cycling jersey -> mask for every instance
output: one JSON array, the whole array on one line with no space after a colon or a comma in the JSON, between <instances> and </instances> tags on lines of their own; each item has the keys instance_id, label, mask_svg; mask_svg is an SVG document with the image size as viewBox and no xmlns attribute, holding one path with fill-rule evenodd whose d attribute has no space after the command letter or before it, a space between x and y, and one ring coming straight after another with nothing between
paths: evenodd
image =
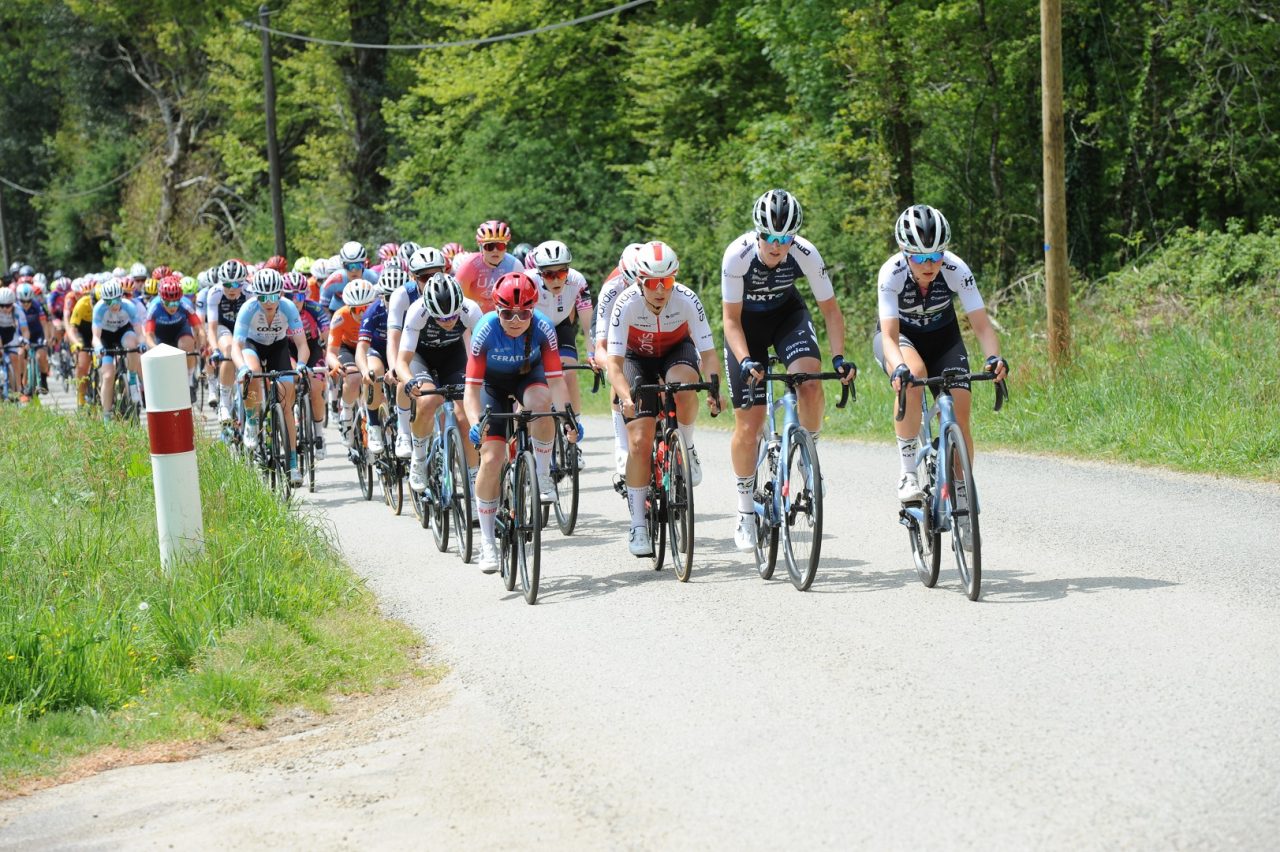
<instances>
[{"instance_id":1,"label":"cycling jersey","mask_svg":"<svg viewBox=\"0 0 1280 852\"><path fill-rule=\"evenodd\" d=\"M210 329L216 330L218 336L233 333L240 310L250 300L243 289L238 298L232 300L221 286L210 290L206 306L206 320Z\"/></svg>"},{"instance_id":2,"label":"cycling jersey","mask_svg":"<svg viewBox=\"0 0 1280 852\"><path fill-rule=\"evenodd\" d=\"M816 301L821 302L834 298L834 290L824 262L813 244L801 237L796 236L789 252L776 267L769 269L759 257L758 240L756 232L749 232L729 245L725 252L722 263L722 300L728 303L741 303L743 312L761 312L780 308L793 299L801 299L796 283L801 277L806 278Z\"/></svg>"},{"instance_id":3,"label":"cycling jersey","mask_svg":"<svg viewBox=\"0 0 1280 852\"><path fill-rule=\"evenodd\" d=\"M65 312L65 305L70 297L70 292L63 290L51 292L48 298L48 310L50 315L54 318L62 318Z\"/></svg>"},{"instance_id":4,"label":"cycling jersey","mask_svg":"<svg viewBox=\"0 0 1280 852\"><path fill-rule=\"evenodd\" d=\"M291 302L282 300L278 304L274 316L268 317L264 304L255 299L250 301L241 308L234 324L234 339L243 344L250 342L263 345L270 345L284 340L293 335L302 335L303 325L297 309Z\"/></svg>"},{"instance_id":5,"label":"cycling jersey","mask_svg":"<svg viewBox=\"0 0 1280 852\"><path fill-rule=\"evenodd\" d=\"M45 337L43 325L46 315L45 306L39 301L33 299L29 306L25 307L19 302L15 309L15 313L20 312L25 314L28 331L29 339L35 342L43 341Z\"/></svg>"},{"instance_id":6,"label":"cycling jersey","mask_svg":"<svg viewBox=\"0 0 1280 852\"><path fill-rule=\"evenodd\" d=\"M525 272L523 265L510 254L506 254L496 267L489 266L485 261L482 253L476 252L454 257L454 276L461 285L465 296L475 301L486 313L493 310L492 291L498 280L507 273L518 271Z\"/></svg>"},{"instance_id":7,"label":"cycling jersey","mask_svg":"<svg viewBox=\"0 0 1280 852\"><path fill-rule=\"evenodd\" d=\"M145 320L145 330L150 334L155 334L157 326L189 326L193 328L201 325L201 318L185 296L181 299L178 307L171 313L165 305L161 298L157 296L152 299Z\"/></svg>"},{"instance_id":8,"label":"cycling jersey","mask_svg":"<svg viewBox=\"0 0 1280 852\"><path fill-rule=\"evenodd\" d=\"M464 299L458 322L454 323L450 329L445 329L432 317L428 314L425 301L420 298L411 305L406 315L400 346L400 351L409 351L438 350L452 346L461 341L465 330L474 328L484 315L477 304L469 299Z\"/></svg>"},{"instance_id":9,"label":"cycling jersey","mask_svg":"<svg viewBox=\"0 0 1280 852\"><path fill-rule=\"evenodd\" d=\"M410 278L405 285L396 289L391 296L389 305L388 330L403 330L404 328L406 314L411 306L422 296L416 281Z\"/></svg>"},{"instance_id":10,"label":"cycling jersey","mask_svg":"<svg viewBox=\"0 0 1280 852\"><path fill-rule=\"evenodd\" d=\"M305 300L301 303L294 303L299 310L299 314L303 324L304 335L309 342L327 339L330 321L327 313L320 304L310 300Z\"/></svg>"},{"instance_id":11,"label":"cycling jersey","mask_svg":"<svg viewBox=\"0 0 1280 852\"><path fill-rule=\"evenodd\" d=\"M28 338L28 328L26 315L16 303L11 310L0 310L0 332L4 335L3 340L6 345L11 341L15 332L22 338Z\"/></svg>"},{"instance_id":12,"label":"cycling jersey","mask_svg":"<svg viewBox=\"0 0 1280 852\"><path fill-rule=\"evenodd\" d=\"M126 299L113 306L104 301L100 301L94 306L92 316L92 325L94 329L109 332L116 332L140 323L142 318L140 311L132 301Z\"/></svg>"},{"instance_id":13,"label":"cycling jersey","mask_svg":"<svg viewBox=\"0 0 1280 852\"><path fill-rule=\"evenodd\" d=\"M74 324L81 325L91 323L93 314L94 302L92 296L87 294L80 297L76 302L70 314L69 321Z\"/></svg>"},{"instance_id":14,"label":"cycling jersey","mask_svg":"<svg viewBox=\"0 0 1280 852\"><path fill-rule=\"evenodd\" d=\"M564 285L559 293L552 293L547 287L539 271L535 269L526 271L526 275L538 286L539 297L537 309L549 318L553 324L559 325L573 313L578 317L590 317L592 308L590 292L586 279L578 270L570 268Z\"/></svg>"},{"instance_id":15,"label":"cycling jersey","mask_svg":"<svg viewBox=\"0 0 1280 852\"><path fill-rule=\"evenodd\" d=\"M356 316L349 306L343 306L334 313L330 321L328 347L331 349L344 347L354 352L358 342L361 317Z\"/></svg>"},{"instance_id":16,"label":"cycling jersey","mask_svg":"<svg viewBox=\"0 0 1280 852\"><path fill-rule=\"evenodd\" d=\"M326 305L331 313L335 313L344 306L342 295L344 287L352 280L347 270L341 269L330 274L325 280L320 289L319 303ZM377 285L378 275L368 268L364 268L361 276L364 281Z\"/></svg>"},{"instance_id":17,"label":"cycling jersey","mask_svg":"<svg viewBox=\"0 0 1280 852\"><path fill-rule=\"evenodd\" d=\"M941 270L930 286L922 291L911 277L908 262L902 254L893 255L882 266L878 274L879 320L898 318L903 332L934 331L957 321L952 296L958 295L967 314L983 309L984 305L973 275L966 263L950 252L944 252Z\"/></svg>"},{"instance_id":18,"label":"cycling jersey","mask_svg":"<svg viewBox=\"0 0 1280 852\"><path fill-rule=\"evenodd\" d=\"M387 362L387 334L388 308L383 300L378 300L371 305L362 318L358 332L358 341L368 343L370 347L370 351L377 354L384 364Z\"/></svg>"},{"instance_id":19,"label":"cycling jersey","mask_svg":"<svg viewBox=\"0 0 1280 852\"><path fill-rule=\"evenodd\" d=\"M618 298L629 286L620 273L605 280L601 286L595 320L594 339L597 345L606 342L612 312Z\"/></svg>"},{"instance_id":20,"label":"cycling jersey","mask_svg":"<svg viewBox=\"0 0 1280 852\"><path fill-rule=\"evenodd\" d=\"M502 328L497 313L486 313L473 330L470 355L466 373L466 383L471 384L519 384L527 374L542 370L546 378L557 378L563 375L562 364L558 353L554 328L546 317L535 310L529 328L518 337L511 337Z\"/></svg>"},{"instance_id":21,"label":"cycling jersey","mask_svg":"<svg viewBox=\"0 0 1280 852\"><path fill-rule=\"evenodd\" d=\"M663 356L687 339L691 339L699 353L714 348L714 341L704 307L696 294L685 286L677 283L671 292L670 298L657 314L652 311L639 288L626 291L616 302L608 330L607 351L609 355L651 358Z\"/></svg>"}]
</instances>

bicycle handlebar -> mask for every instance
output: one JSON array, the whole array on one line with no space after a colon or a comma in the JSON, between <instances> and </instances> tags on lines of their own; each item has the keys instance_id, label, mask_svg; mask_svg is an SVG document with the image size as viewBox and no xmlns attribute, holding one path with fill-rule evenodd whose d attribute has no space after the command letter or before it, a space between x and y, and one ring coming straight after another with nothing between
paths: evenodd
<instances>
[{"instance_id":1,"label":"bicycle handlebar","mask_svg":"<svg viewBox=\"0 0 1280 852\"><path fill-rule=\"evenodd\" d=\"M593 374L593 386L591 392L594 394L598 392L601 386L603 370L590 364L576 364L572 365L563 365L563 370L590 370Z\"/></svg>"},{"instance_id":2,"label":"bicycle handlebar","mask_svg":"<svg viewBox=\"0 0 1280 852\"><path fill-rule=\"evenodd\" d=\"M534 411L524 410L509 412L493 412L489 406L486 407L478 424L479 431L482 436L486 434L488 424L491 419L508 420L526 424L530 421L546 417L550 417L562 420L568 425L576 426L576 418L571 404L566 404L565 411Z\"/></svg>"},{"instance_id":3,"label":"bicycle handlebar","mask_svg":"<svg viewBox=\"0 0 1280 852\"><path fill-rule=\"evenodd\" d=\"M720 400L720 378L719 374L713 374L709 380L701 382L683 383L662 382L646 384L641 384L641 377L637 377L631 382L630 394L633 402L641 391L655 390L659 393L677 393L685 391L707 391L719 404Z\"/></svg>"},{"instance_id":4,"label":"bicycle handlebar","mask_svg":"<svg viewBox=\"0 0 1280 852\"><path fill-rule=\"evenodd\" d=\"M793 390L798 386L808 381L842 380L844 376L835 372L805 373L801 372L793 373L765 373L763 381L781 381L786 384L789 390ZM846 384L842 382L841 397L835 408L842 409L846 407L851 397L856 401L856 391L852 380ZM747 384L749 390L753 392L748 395L740 407L741 410L750 410L755 404L753 393L760 382L749 380ZM771 364L775 362L771 358Z\"/></svg>"},{"instance_id":5,"label":"bicycle handlebar","mask_svg":"<svg viewBox=\"0 0 1280 852\"><path fill-rule=\"evenodd\" d=\"M921 379L912 376L909 381L903 382L897 394L897 410L894 421L901 421L905 415L906 399L906 391L908 387L924 387L948 389L955 387L965 382L984 381L995 381L996 394L993 410L997 412L1001 410L1005 401L1009 399L1009 394L1005 380L996 381L994 373L983 372L969 373L958 368L946 368L940 376Z\"/></svg>"},{"instance_id":6,"label":"bicycle handlebar","mask_svg":"<svg viewBox=\"0 0 1280 852\"><path fill-rule=\"evenodd\" d=\"M415 377L405 384L406 395L415 398L434 395L441 396L450 401L460 401L464 395L465 385L461 384L448 385L426 389L420 389L421 384L425 383L427 379L420 377Z\"/></svg>"}]
</instances>

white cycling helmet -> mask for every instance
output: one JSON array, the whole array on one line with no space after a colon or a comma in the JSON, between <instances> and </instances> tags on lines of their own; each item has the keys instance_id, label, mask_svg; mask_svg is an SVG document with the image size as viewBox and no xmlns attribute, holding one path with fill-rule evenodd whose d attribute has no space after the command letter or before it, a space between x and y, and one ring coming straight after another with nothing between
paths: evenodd
<instances>
[{"instance_id":1,"label":"white cycling helmet","mask_svg":"<svg viewBox=\"0 0 1280 852\"><path fill-rule=\"evenodd\" d=\"M115 299L123 298L123 287L119 280L113 279L102 283L100 286L100 298L104 301Z\"/></svg>"},{"instance_id":2,"label":"white cycling helmet","mask_svg":"<svg viewBox=\"0 0 1280 852\"><path fill-rule=\"evenodd\" d=\"M8 287L0 286L0 306L9 306L15 304L16 298L14 291Z\"/></svg>"},{"instance_id":3,"label":"white cycling helmet","mask_svg":"<svg viewBox=\"0 0 1280 852\"><path fill-rule=\"evenodd\" d=\"M149 275L147 267L142 262L134 262L129 269L129 277L140 279L145 279Z\"/></svg>"},{"instance_id":4,"label":"white cycling helmet","mask_svg":"<svg viewBox=\"0 0 1280 852\"><path fill-rule=\"evenodd\" d=\"M535 266L540 269L545 267L560 266L567 266L572 260L572 255L566 244L557 240L549 240L541 243L531 252Z\"/></svg>"},{"instance_id":5,"label":"white cycling helmet","mask_svg":"<svg viewBox=\"0 0 1280 852\"><path fill-rule=\"evenodd\" d=\"M283 286L283 279L279 272L273 269L264 267L253 274L251 289L253 294L259 297L282 294Z\"/></svg>"},{"instance_id":6,"label":"white cycling helmet","mask_svg":"<svg viewBox=\"0 0 1280 852\"><path fill-rule=\"evenodd\" d=\"M628 286L636 284L636 268L635 263L643 244L637 243L632 243L627 246L622 253L620 258L619 265L620 272L624 281Z\"/></svg>"},{"instance_id":7,"label":"white cycling helmet","mask_svg":"<svg viewBox=\"0 0 1280 852\"><path fill-rule=\"evenodd\" d=\"M673 249L663 242L659 241L653 241L642 246L638 253L635 262L636 278L661 278L675 275L679 268L679 260Z\"/></svg>"},{"instance_id":8,"label":"white cycling helmet","mask_svg":"<svg viewBox=\"0 0 1280 852\"><path fill-rule=\"evenodd\" d=\"M109 273L103 273L104 275L108 275L117 279L121 279L129 276L127 271L122 266L117 266ZM145 266L144 268L144 278L145 276Z\"/></svg>"},{"instance_id":9,"label":"white cycling helmet","mask_svg":"<svg viewBox=\"0 0 1280 852\"><path fill-rule=\"evenodd\" d=\"M314 260L310 267L310 274L322 283L333 271L327 258L319 258Z\"/></svg>"},{"instance_id":10,"label":"white cycling helmet","mask_svg":"<svg viewBox=\"0 0 1280 852\"><path fill-rule=\"evenodd\" d=\"M367 263L368 257L367 251L363 244L356 241L349 241L343 245L339 253L339 259L342 264L363 263Z\"/></svg>"},{"instance_id":11,"label":"white cycling helmet","mask_svg":"<svg viewBox=\"0 0 1280 852\"><path fill-rule=\"evenodd\" d=\"M231 259L224 262L218 269L219 282L224 286L241 286L243 282L247 280L249 273L245 263L238 259Z\"/></svg>"},{"instance_id":12,"label":"white cycling helmet","mask_svg":"<svg viewBox=\"0 0 1280 852\"><path fill-rule=\"evenodd\" d=\"M400 244L396 257L397 256L402 266L409 269L409 261L423 246L413 241L405 241Z\"/></svg>"},{"instance_id":13,"label":"white cycling helmet","mask_svg":"<svg viewBox=\"0 0 1280 852\"><path fill-rule=\"evenodd\" d=\"M432 276L424 285L422 296L428 315L437 319L456 315L461 311L464 298L460 284L452 275L441 272Z\"/></svg>"},{"instance_id":14,"label":"white cycling helmet","mask_svg":"<svg viewBox=\"0 0 1280 852\"><path fill-rule=\"evenodd\" d=\"M443 270L447 264L446 258L440 250L430 246L420 247L410 258L408 266L409 271L412 275L417 276L431 270Z\"/></svg>"},{"instance_id":15,"label":"white cycling helmet","mask_svg":"<svg viewBox=\"0 0 1280 852\"><path fill-rule=\"evenodd\" d=\"M18 301L30 301L34 299L35 295L35 289L33 285L29 283L22 283L16 289L16 297Z\"/></svg>"},{"instance_id":16,"label":"white cycling helmet","mask_svg":"<svg viewBox=\"0 0 1280 852\"><path fill-rule=\"evenodd\" d=\"M753 221L756 231L761 234L792 235L798 233L803 223L803 215L801 206L791 193L782 189L774 189L768 191L758 198L753 208Z\"/></svg>"},{"instance_id":17,"label":"white cycling helmet","mask_svg":"<svg viewBox=\"0 0 1280 852\"><path fill-rule=\"evenodd\" d=\"M900 214L895 226L895 239L901 249L909 253L931 253L943 250L950 242L950 229L947 221L940 211L927 205L920 204L909 207Z\"/></svg>"},{"instance_id":18,"label":"white cycling helmet","mask_svg":"<svg viewBox=\"0 0 1280 852\"><path fill-rule=\"evenodd\" d=\"M396 290L407 282L408 276L404 269L398 265L386 264L383 268L378 280L377 286L383 295L389 298Z\"/></svg>"},{"instance_id":19,"label":"white cycling helmet","mask_svg":"<svg viewBox=\"0 0 1280 852\"><path fill-rule=\"evenodd\" d=\"M344 304L349 307L367 306L373 302L377 296L377 292L373 284L363 279L356 279L345 285L342 294Z\"/></svg>"}]
</instances>

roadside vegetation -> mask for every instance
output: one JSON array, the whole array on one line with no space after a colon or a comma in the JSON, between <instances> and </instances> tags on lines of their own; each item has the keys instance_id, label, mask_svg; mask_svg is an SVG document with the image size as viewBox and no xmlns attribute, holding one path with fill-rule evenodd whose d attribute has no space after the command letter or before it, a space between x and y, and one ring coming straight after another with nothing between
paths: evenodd
<instances>
[{"instance_id":1,"label":"roadside vegetation","mask_svg":"<svg viewBox=\"0 0 1280 852\"><path fill-rule=\"evenodd\" d=\"M373 596L339 559L319 521L282 506L261 484L253 471L208 442L198 448L207 549L205 555L166 574L159 565L146 430L99 423L95 418L67 417L30 406L0 408L0 457L12 460L0 482L0 757L0 786L12 788L26 777L57 773L71 759L107 745L126 749L161 740L210 738L226 725L260 725L282 704L326 710L328 695L386 688L415 670L415 637L407 627L379 615Z\"/></svg>"}]
</instances>

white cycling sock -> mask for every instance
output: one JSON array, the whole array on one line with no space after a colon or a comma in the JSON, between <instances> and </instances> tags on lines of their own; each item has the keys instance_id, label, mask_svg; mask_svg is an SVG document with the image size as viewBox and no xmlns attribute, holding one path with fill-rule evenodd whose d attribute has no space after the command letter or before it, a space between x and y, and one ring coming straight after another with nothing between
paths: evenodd
<instances>
[{"instance_id":1,"label":"white cycling sock","mask_svg":"<svg viewBox=\"0 0 1280 852\"><path fill-rule=\"evenodd\" d=\"M736 478L736 483L738 503L738 511L742 514L754 514L753 492L754 486L754 475Z\"/></svg>"},{"instance_id":2,"label":"white cycling sock","mask_svg":"<svg viewBox=\"0 0 1280 852\"><path fill-rule=\"evenodd\" d=\"M918 446L917 439L913 437L909 439L904 439L898 436L897 441L900 453L901 467L902 474L914 474L916 469Z\"/></svg>"},{"instance_id":3,"label":"white cycling sock","mask_svg":"<svg viewBox=\"0 0 1280 852\"><path fill-rule=\"evenodd\" d=\"M535 463L536 469L539 476L549 474L553 443L533 439L532 443L534 451Z\"/></svg>"},{"instance_id":4,"label":"white cycling sock","mask_svg":"<svg viewBox=\"0 0 1280 852\"><path fill-rule=\"evenodd\" d=\"M397 406L396 412L398 429L401 435L409 436L411 434L410 415L410 408L401 408Z\"/></svg>"},{"instance_id":5,"label":"white cycling sock","mask_svg":"<svg viewBox=\"0 0 1280 852\"><path fill-rule=\"evenodd\" d=\"M622 414L617 411L612 411L612 423L614 431L615 443L616 450L624 454L628 452L628 436L625 422Z\"/></svg>"},{"instance_id":6,"label":"white cycling sock","mask_svg":"<svg viewBox=\"0 0 1280 852\"><path fill-rule=\"evenodd\" d=\"M232 391L230 387L219 385L220 399L220 403L229 408L231 407L232 397Z\"/></svg>"},{"instance_id":7,"label":"white cycling sock","mask_svg":"<svg viewBox=\"0 0 1280 852\"><path fill-rule=\"evenodd\" d=\"M689 424L678 423L678 428L681 436L684 441L686 448L692 450L694 446L693 434L694 430L694 423Z\"/></svg>"},{"instance_id":8,"label":"white cycling sock","mask_svg":"<svg viewBox=\"0 0 1280 852\"><path fill-rule=\"evenodd\" d=\"M492 500L477 500L478 515L482 537L488 544L493 545L495 540L495 524L499 503L498 499Z\"/></svg>"},{"instance_id":9,"label":"white cycling sock","mask_svg":"<svg viewBox=\"0 0 1280 852\"><path fill-rule=\"evenodd\" d=\"M427 456L428 441L427 437L420 438L416 436L412 437L413 456L420 460L425 460Z\"/></svg>"},{"instance_id":10,"label":"white cycling sock","mask_svg":"<svg viewBox=\"0 0 1280 852\"><path fill-rule=\"evenodd\" d=\"M645 507L647 487L635 487L627 486L627 500L631 515L631 528L640 528L645 526Z\"/></svg>"}]
</instances>

